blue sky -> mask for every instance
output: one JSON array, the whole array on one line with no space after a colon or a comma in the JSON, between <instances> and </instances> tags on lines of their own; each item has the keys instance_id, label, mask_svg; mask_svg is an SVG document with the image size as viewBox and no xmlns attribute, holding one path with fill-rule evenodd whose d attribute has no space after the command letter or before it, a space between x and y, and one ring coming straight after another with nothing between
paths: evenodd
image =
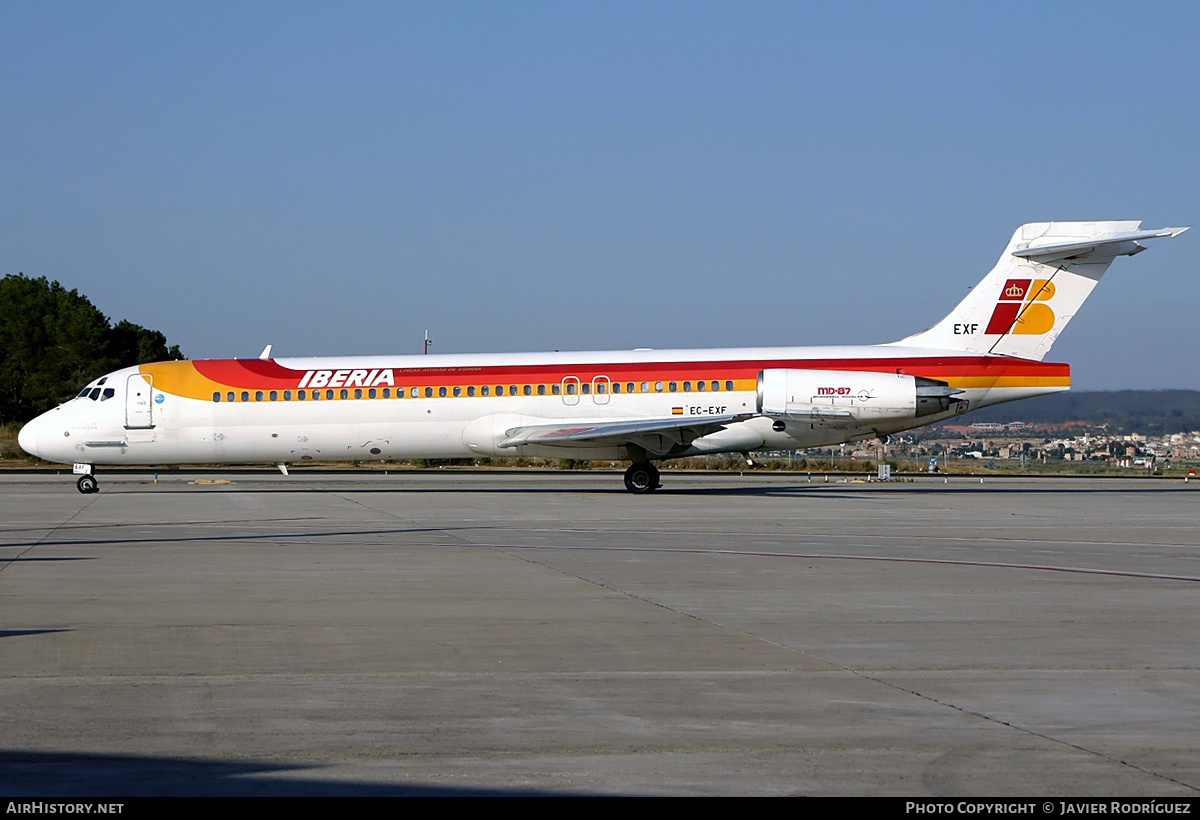
<instances>
[{"instance_id":1,"label":"blue sky","mask_svg":"<svg viewBox=\"0 0 1200 820\"><path fill-rule=\"evenodd\" d=\"M1199 3L351 2L0 2L0 272L47 276L87 295L104 313L161 330L191 357L256 356L266 342L280 355L418 352L427 327L437 352L864 343L897 339L937 321L989 269L1018 223L1043 220L1142 219L1148 227L1200 225ZM1072 364L1077 389L1200 388L1196 350L1200 227L1132 259L1119 259L1049 356Z\"/></svg>"}]
</instances>

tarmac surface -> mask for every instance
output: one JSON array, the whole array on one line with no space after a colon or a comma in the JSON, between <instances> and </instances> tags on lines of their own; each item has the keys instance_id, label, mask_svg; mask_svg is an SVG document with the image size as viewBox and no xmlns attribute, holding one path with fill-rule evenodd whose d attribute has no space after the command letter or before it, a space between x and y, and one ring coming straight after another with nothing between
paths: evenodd
<instances>
[{"instance_id":1,"label":"tarmac surface","mask_svg":"<svg viewBox=\"0 0 1200 820\"><path fill-rule=\"evenodd\" d=\"M1019 796L1198 796L1200 784L1200 483L1171 479L1012 479L951 476L892 483L828 483L803 476L663 473L664 489L646 497L626 494L619 473L230 473L101 476L101 493L81 496L69 475L0 473L0 788L4 796L540 794Z\"/></svg>"}]
</instances>

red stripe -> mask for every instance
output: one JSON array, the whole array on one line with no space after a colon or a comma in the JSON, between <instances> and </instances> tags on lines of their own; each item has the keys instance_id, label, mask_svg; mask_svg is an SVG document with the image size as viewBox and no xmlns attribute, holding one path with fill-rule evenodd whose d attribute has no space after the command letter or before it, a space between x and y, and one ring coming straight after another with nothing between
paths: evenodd
<instances>
[{"instance_id":1,"label":"red stripe","mask_svg":"<svg viewBox=\"0 0 1200 820\"><path fill-rule=\"evenodd\" d=\"M1019 314L1022 304L1018 302L1000 302L996 306L984 333L990 335L1001 335L1009 333Z\"/></svg>"}]
</instances>

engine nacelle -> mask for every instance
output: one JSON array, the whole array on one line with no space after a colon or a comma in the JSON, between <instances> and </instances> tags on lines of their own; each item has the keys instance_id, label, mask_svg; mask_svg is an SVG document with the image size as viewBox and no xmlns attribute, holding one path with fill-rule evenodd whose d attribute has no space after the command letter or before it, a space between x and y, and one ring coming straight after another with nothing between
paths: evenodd
<instances>
[{"instance_id":1,"label":"engine nacelle","mask_svg":"<svg viewBox=\"0 0 1200 820\"><path fill-rule=\"evenodd\" d=\"M911 419L946 412L957 400L953 396L962 392L941 381L893 373L821 370L768 369L759 372L757 400L758 412L769 416L864 423Z\"/></svg>"}]
</instances>

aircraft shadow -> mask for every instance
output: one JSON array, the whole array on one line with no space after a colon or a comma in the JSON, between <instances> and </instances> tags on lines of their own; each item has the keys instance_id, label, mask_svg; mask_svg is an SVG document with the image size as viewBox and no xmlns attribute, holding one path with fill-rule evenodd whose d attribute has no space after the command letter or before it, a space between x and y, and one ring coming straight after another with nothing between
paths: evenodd
<instances>
[{"instance_id":1,"label":"aircraft shadow","mask_svg":"<svg viewBox=\"0 0 1200 820\"><path fill-rule=\"evenodd\" d=\"M461 527L425 527L320 531L310 529L283 532L222 535L127 537L117 536L106 538L82 539L60 539L53 542L15 542L1 543L0 547L17 547L50 546L54 547L117 544L125 545L143 543L157 544L236 541L241 542L262 540L273 541L304 539L308 540L338 537L393 535L411 535L421 533L445 533L470 530L490 530L495 528L486 526L465 526ZM49 560L93 560L93 558L66 559L44 559ZM187 522L180 522L178 526L196 526ZM240 522L221 522L225 524L235 524ZM165 526L160 523L151 526ZM38 560L34 559L13 559L18 560Z\"/></svg>"},{"instance_id":2,"label":"aircraft shadow","mask_svg":"<svg viewBox=\"0 0 1200 820\"><path fill-rule=\"evenodd\" d=\"M22 629L0 630L0 639L14 637L37 635L50 634L64 632L70 632L75 630L63 628L52 628L50 629Z\"/></svg>"},{"instance_id":3,"label":"aircraft shadow","mask_svg":"<svg viewBox=\"0 0 1200 820\"><path fill-rule=\"evenodd\" d=\"M187 796L597 796L593 793L464 786L447 786L416 783L350 782L340 779L300 779L282 774L324 768L319 764L301 764L64 752L34 752L0 749L0 794L9 799L83 797L120 799L128 797Z\"/></svg>"}]
</instances>

